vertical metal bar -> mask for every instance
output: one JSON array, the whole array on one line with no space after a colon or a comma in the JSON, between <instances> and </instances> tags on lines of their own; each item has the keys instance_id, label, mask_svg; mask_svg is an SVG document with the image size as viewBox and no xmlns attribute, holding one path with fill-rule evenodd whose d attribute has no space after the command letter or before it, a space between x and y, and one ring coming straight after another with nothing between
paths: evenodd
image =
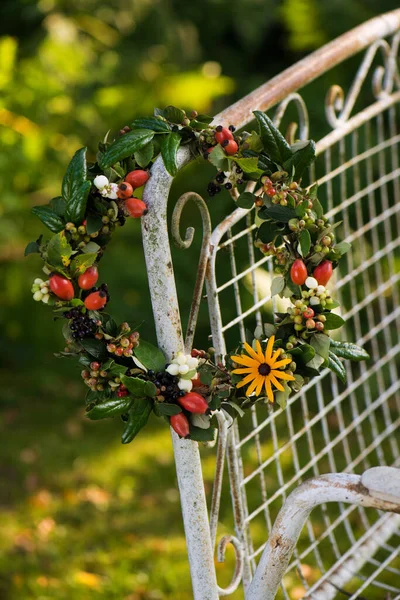
<instances>
[{"instance_id":1,"label":"vertical metal bar","mask_svg":"<svg viewBox=\"0 0 400 600\"><path fill-rule=\"evenodd\" d=\"M172 262L169 244L167 222L167 201L172 178L166 171L161 159L157 159L152 169L152 176L145 188L144 199L149 209L148 213L142 220L143 243L158 343L168 360L175 353L183 349L183 339ZM195 600L218 600L218 595L206 502L198 443L181 439L172 431L176 466L191 574L193 590ZM181 150L178 155L178 166L183 167L190 159L189 150Z\"/></svg>"}]
</instances>

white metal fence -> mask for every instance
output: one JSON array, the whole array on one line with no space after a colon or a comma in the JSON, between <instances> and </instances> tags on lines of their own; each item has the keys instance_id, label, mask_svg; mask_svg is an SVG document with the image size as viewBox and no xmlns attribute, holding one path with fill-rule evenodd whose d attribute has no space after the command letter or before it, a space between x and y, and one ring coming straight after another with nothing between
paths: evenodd
<instances>
[{"instance_id":1,"label":"white metal fence","mask_svg":"<svg viewBox=\"0 0 400 600\"><path fill-rule=\"evenodd\" d=\"M342 479L321 480L340 491L330 499L339 501L318 505L307 521L287 568L281 569L269 565L262 579L250 586L260 555L271 556L271 539L266 542L280 509L290 492L307 479L330 473L361 473L380 465L399 467L400 382L399 371L400 340L400 181L400 78L397 67L400 21L400 9L370 22L329 45L222 113L217 122L246 124L253 109L268 109L281 101L275 112L276 123L284 122L289 110L296 108L299 126L296 137L314 137L306 106L297 90L345 59L365 48L366 52L348 94L334 84L327 92L325 111L331 131L317 141L318 159L309 181L319 181L320 198L332 220L341 221L339 236L354 246L332 287L340 303L347 324L340 336L364 346L372 357L367 363L347 363L348 384L342 385L328 369L291 398L285 411L264 406L253 408L249 417L232 426L221 417L215 484L210 511L211 533L208 525L197 445L174 438L177 467L195 599L217 599L212 547L216 539L224 460L227 453L236 534L223 538L219 551L222 556L227 543L233 543L238 558L231 586L219 594L231 594L242 581L248 599L274 598L274 578L282 578L278 598L325 600L333 598L400 598L400 515L364 507L376 506L364 484L371 480L346 478L346 496L342 496ZM179 214L187 200L195 200L201 210L205 230L199 272L185 348L190 349L205 275L213 346L222 354L245 336L245 329L255 330L276 307L270 296L271 259L257 253L253 243L253 214L239 208L211 231L207 207L200 197L188 194L181 200L174 214L172 234L179 239ZM160 161L153 167L153 176L146 189L148 203L156 208L143 221L144 243L159 343L168 355L182 348L183 342L167 232L166 205L171 180ZM385 479L383 470L377 493L383 503L379 508L394 510L393 497L384 497ZM360 91L372 82L371 101L360 105ZM184 149L179 158L182 167L191 159ZM389 471L392 480L400 471Z\"/></svg>"}]
</instances>

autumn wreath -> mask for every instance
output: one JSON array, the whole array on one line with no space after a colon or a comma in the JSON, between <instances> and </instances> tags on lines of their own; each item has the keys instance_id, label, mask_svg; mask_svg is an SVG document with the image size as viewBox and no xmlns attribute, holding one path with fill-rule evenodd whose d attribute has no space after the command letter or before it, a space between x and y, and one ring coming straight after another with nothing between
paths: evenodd
<instances>
[{"instance_id":1,"label":"autumn wreath","mask_svg":"<svg viewBox=\"0 0 400 600\"><path fill-rule=\"evenodd\" d=\"M355 344L333 340L329 333L343 324L343 319L332 311L338 306L327 285L342 256L350 250L350 243L336 242L333 224L325 217L317 195L317 186L301 188L302 175L316 157L314 141L300 141L290 145L264 112L254 111L259 130L249 132L211 125L213 118L193 112L189 115L174 106L162 110L156 109L154 116L137 119L121 130L115 140L101 142L94 162L86 163L86 147L77 151L68 166L62 184L61 195L32 210L54 235L49 239L42 237L27 246L25 254L39 253L44 262L44 278L35 278L32 287L33 299L51 307L55 317L62 320L66 348L56 356L75 356L82 368L81 375L86 387L86 415L93 420L118 416L123 420L122 443L129 443L146 423L151 412L166 419L180 436L199 441L209 441L214 438L216 426L215 411L224 410L235 416L258 401L285 407L288 397L327 366L344 382L346 374L341 359L364 360L369 355ZM274 322L256 330L254 338L242 343L226 357L216 360L212 351L192 350L191 354L177 353L169 364L161 351L141 338L128 322L118 325L106 309L110 298L107 284L98 285L98 265L115 230L125 224L127 217L139 218L148 211L145 203L134 192L145 185L151 175L151 164L160 153L169 174L177 173L176 157L179 146L189 145L193 154L210 161L218 171L208 186L208 194L213 197L226 188L239 207L250 209L255 206L256 230L254 242L261 252L272 257L276 276L272 281L271 293L286 297L292 302L286 313L276 313ZM251 193L242 189L250 181L254 182Z\"/></svg>"}]
</instances>

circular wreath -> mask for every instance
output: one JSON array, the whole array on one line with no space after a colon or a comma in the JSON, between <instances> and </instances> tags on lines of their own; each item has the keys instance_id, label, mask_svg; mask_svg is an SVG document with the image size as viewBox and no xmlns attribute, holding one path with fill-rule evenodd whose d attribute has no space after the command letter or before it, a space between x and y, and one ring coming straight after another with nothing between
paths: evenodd
<instances>
[{"instance_id":1,"label":"circular wreath","mask_svg":"<svg viewBox=\"0 0 400 600\"><path fill-rule=\"evenodd\" d=\"M100 142L95 163L86 164L86 147L77 151L68 166L62 182L62 195L52 199L48 205L33 207L32 212L55 234L49 239L40 238L27 246L25 254L39 253L44 262L43 270L47 279L35 278L32 287L33 299L51 306L56 318L62 319L66 348L55 356L75 356L82 367L81 376L87 388L86 401L87 417L95 420L119 415L124 423L122 442L129 443L146 423L151 412L166 419L180 437L209 442L214 438L216 426L215 411L224 410L234 417L260 401L285 407L289 394L299 391L309 379L318 376L322 368L328 367L344 382L346 375L341 359L364 360L369 355L355 344L333 340L329 333L343 324L343 319L331 310L339 306L326 286L341 258L350 248L350 243L336 243L333 224L324 216L315 185L307 189L300 186L302 175L316 157L314 141L299 141L291 146L263 112L254 111L259 132L236 132L235 127L212 126L212 117L169 106L163 110L156 109L153 117L140 118L121 130L115 140ZM173 176L177 173L176 154L181 145L189 145L194 155L201 156L216 167L217 173L206 189L211 197L226 188L239 207L249 209L256 205L255 245L261 252L272 257L276 276L272 281L271 294L288 298L292 304L286 313L276 313L274 321L256 329L253 340L239 344L234 352L216 361L213 350L193 350L189 356L179 351L169 364L160 350L141 338L128 322L118 325L106 310L110 297L106 283L98 285L98 265L115 230L125 224L128 217L139 218L147 212L147 206L134 193L150 179L152 161L160 154L167 170Z\"/></svg>"}]
</instances>

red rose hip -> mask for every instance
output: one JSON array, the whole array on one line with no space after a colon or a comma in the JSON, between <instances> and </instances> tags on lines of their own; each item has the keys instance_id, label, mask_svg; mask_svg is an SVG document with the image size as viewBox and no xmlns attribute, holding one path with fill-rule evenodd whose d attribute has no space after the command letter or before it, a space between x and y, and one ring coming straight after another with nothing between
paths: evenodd
<instances>
[{"instance_id":1,"label":"red rose hip","mask_svg":"<svg viewBox=\"0 0 400 600\"><path fill-rule=\"evenodd\" d=\"M98 310L102 308L106 305L107 301L107 294L102 291L98 291L92 293L88 295L84 301L85 307L89 310Z\"/></svg>"},{"instance_id":2,"label":"red rose hip","mask_svg":"<svg viewBox=\"0 0 400 600\"><path fill-rule=\"evenodd\" d=\"M149 178L149 174L147 171L138 169L128 173L125 178L125 182L129 183L132 187L134 189L138 188L142 186L147 182Z\"/></svg>"},{"instance_id":3,"label":"red rose hip","mask_svg":"<svg viewBox=\"0 0 400 600\"><path fill-rule=\"evenodd\" d=\"M133 218L139 218L148 213L146 204L141 200L137 198L129 198L125 203L125 208Z\"/></svg>"},{"instance_id":4,"label":"red rose hip","mask_svg":"<svg viewBox=\"0 0 400 600\"><path fill-rule=\"evenodd\" d=\"M60 299L68 301L73 299L75 294L73 286L70 280L63 276L54 273L49 276L49 283L51 291Z\"/></svg>"},{"instance_id":5,"label":"red rose hip","mask_svg":"<svg viewBox=\"0 0 400 600\"><path fill-rule=\"evenodd\" d=\"M97 266L93 266L90 267L83 273L78 277L78 285L81 289L85 290L89 290L94 287L98 279L98 271Z\"/></svg>"},{"instance_id":6,"label":"red rose hip","mask_svg":"<svg viewBox=\"0 0 400 600\"><path fill-rule=\"evenodd\" d=\"M221 130L217 130L215 134L215 138L217 142L221 144L225 140L233 140L233 136L231 131L227 128L222 127Z\"/></svg>"},{"instance_id":7,"label":"red rose hip","mask_svg":"<svg viewBox=\"0 0 400 600\"><path fill-rule=\"evenodd\" d=\"M304 263L301 259L296 259L291 267L290 274L292 281L295 285L303 285L308 277L307 269Z\"/></svg>"},{"instance_id":8,"label":"red rose hip","mask_svg":"<svg viewBox=\"0 0 400 600\"><path fill-rule=\"evenodd\" d=\"M316 267L313 272L313 277L317 280L319 285L325 286L331 278L333 271L332 262L328 260L325 260Z\"/></svg>"},{"instance_id":9,"label":"red rose hip","mask_svg":"<svg viewBox=\"0 0 400 600\"><path fill-rule=\"evenodd\" d=\"M170 425L179 436L183 438L187 438L190 434L188 418L182 413L177 414L170 417Z\"/></svg>"},{"instance_id":10,"label":"red rose hip","mask_svg":"<svg viewBox=\"0 0 400 600\"><path fill-rule=\"evenodd\" d=\"M209 409L208 404L204 397L199 394L195 392L189 392L183 396L179 397L177 401L180 406L189 412L196 414L202 414L206 413Z\"/></svg>"},{"instance_id":11,"label":"red rose hip","mask_svg":"<svg viewBox=\"0 0 400 600\"><path fill-rule=\"evenodd\" d=\"M231 155L235 154L238 150L238 145L235 140L231 139L233 140L229 140L227 144L222 144L223 147L226 153L226 154Z\"/></svg>"},{"instance_id":12,"label":"red rose hip","mask_svg":"<svg viewBox=\"0 0 400 600\"><path fill-rule=\"evenodd\" d=\"M118 187L117 194L118 198L123 199L129 198L132 196L133 192L133 188L131 184L126 182L122 182Z\"/></svg>"}]
</instances>

